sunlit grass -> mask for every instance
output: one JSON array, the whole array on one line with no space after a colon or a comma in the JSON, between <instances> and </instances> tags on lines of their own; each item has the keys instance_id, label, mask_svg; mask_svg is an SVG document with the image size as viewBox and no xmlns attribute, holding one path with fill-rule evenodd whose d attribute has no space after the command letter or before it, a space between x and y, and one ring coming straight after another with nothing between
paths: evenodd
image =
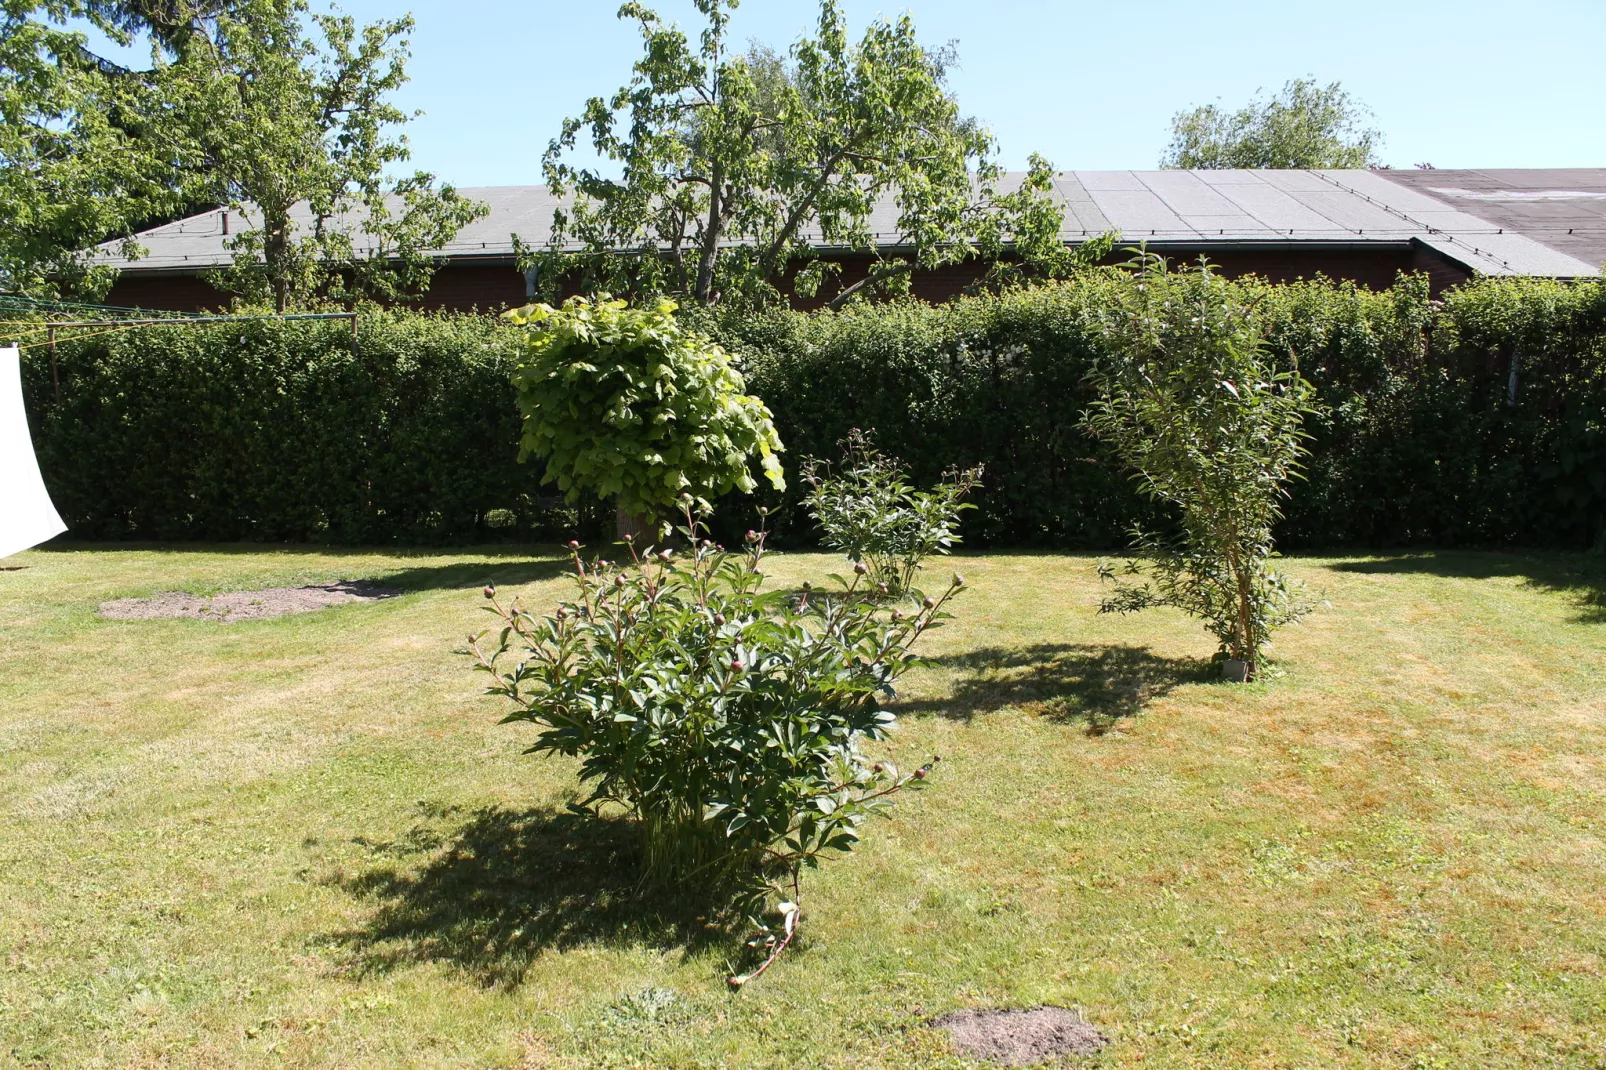
<instances>
[{"instance_id":1,"label":"sunlit grass","mask_svg":"<svg viewBox=\"0 0 1606 1070\"><path fill-rule=\"evenodd\" d=\"M1101 618L1092 559L1057 555L968 555L957 621L930 638L940 667L912 676L894 754L944 756L932 783L870 829L864 849L809 878L802 946L741 996L723 990L730 943L663 916L634 892L630 829L568 816L573 767L519 754L527 728L502 726L459 650L483 617L478 587L490 578L540 604L564 590L555 553L498 551L418 554L87 549L21 554L0 580L0 1062L57 1066L957 1067L925 1020L957 1006L1076 1005L1113 1039L1102 1066L1600 1066L1606 1031L1606 636L1602 573L1584 558L1448 554L1291 561L1333 604L1279 638L1280 677L1240 688L1210 681L1206 633L1174 614ZM396 599L253 623L99 620L99 601L172 589L203 591L370 577L407 591ZM802 554L773 558L777 583L820 580L837 562Z\"/></svg>"}]
</instances>

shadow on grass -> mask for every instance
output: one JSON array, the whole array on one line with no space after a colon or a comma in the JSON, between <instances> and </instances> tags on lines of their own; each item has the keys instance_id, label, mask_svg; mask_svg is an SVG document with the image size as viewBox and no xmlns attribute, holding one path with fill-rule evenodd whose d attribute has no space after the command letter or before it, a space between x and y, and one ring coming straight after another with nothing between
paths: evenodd
<instances>
[{"instance_id":1,"label":"shadow on grass","mask_svg":"<svg viewBox=\"0 0 1606 1070\"><path fill-rule=\"evenodd\" d=\"M1571 596L1580 623L1606 623L1606 560L1580 554L1522 554L1468 551L1424 551L1395 553L1388 556L1336 562L1330 566L1334 571L1368 574L1420 573L1455 578L1485 579L1492 578L1519 578L1531 586Z\"/></svg>"},{"instance_id":2,"label":"shadow on grass","mask_svg":"<svg viewBox=\"0 0 1606 1070\"><path fill-rule=\"evenodd\" d=\"M933 660L957 674L950 699L904 704L900 711L935 713L952 719L969 721L976 716L1007 707L1020 708L1060 722L1083 724L1089 734L1102 734L1123 719L1135 716L1146 704L1183 684L1220 678L1208 660L1168 658L1152 653L1148 648L1128 645L1039 644L1012 648L984 648Z\"/></svg>"},{"instance_id":3,"label":"shadow on grass","mask_svg":"<svg viewBox=\"0 0 1606 1070\"><path fill-rule=\"evenodd\" d=\"M480 588L489 583L499 586L516 586L554 578L570 570L570 562L567 558L542 557L511 560L492 559L403 569L363 577L383 586L403 591Z\"/></svg>"},{"instance_id":4,"label":"shadow on grass","mask_svg":"<svg viewBox=\"0 0 1606 1070\"><path fill-rule=\"evenodd\" d=\"M549 546L501 546L429 549L254 543L104 543L70 542L49 544L36 548L49 553L94 554L137 552L239 555L353 556L380 555L401 560L395 565L384 565L338 578L368 581L384 587L405 591L452 589L476 589L488 583L513 586L555 578L571 567L567 550ZM405 567L410 557L424 561L468 553L479 559Z\"/></svg>"},{"instance_id":5,"label":"shadow on grass","mask_svg":"<svg viewBox=\"0 0 1606 1070\"><path fill-rule=\"evenodd\" d=\"M382 973L411 963L440 962L456 967L489 987L516 987L540 953L594 944L636 944L689 950L733 941L730 927L709 920L708 904L656 900L636 888L640 835L632 823L623 819L584 816L549 808L519 811L496 807L479 810L452 835L442 837L423 827L394 844L362 844L387 862L359 876L338 880L339 887L378 905L365 927L336 936L354 955L360 973ZM400 858L433 854L420 869L395 864Z\"/></svg>"}]
</instances>

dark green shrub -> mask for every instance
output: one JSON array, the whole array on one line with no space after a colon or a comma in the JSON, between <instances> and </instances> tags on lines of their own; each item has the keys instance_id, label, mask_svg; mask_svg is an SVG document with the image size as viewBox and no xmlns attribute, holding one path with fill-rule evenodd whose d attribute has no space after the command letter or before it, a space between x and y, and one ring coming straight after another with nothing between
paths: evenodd
<instances>
[{"instance_id":1,"label":"dark green shrub","mask_svg":"<svg viewBox=\"0 0 1606 1070\"><path fill-rule=\"evenodd\" d=\"M60 343L61 401L56 401L45 347L24 352L24 391L46 481L76 537L436 542L549 536L612 514L596 501L561 508L536 493L543 470L515 465L519 424L511 386L512 332L490 319L397 313L365 318L355 351L346 327L287 323L144 329ZM1276 533L1281 546L1505 544L1582 547L1601 542L1606 526L1606 283L1481 278L1430 302L1425 279L1405 278L1384 293L1320 280L1277 286L1243 279L1233 285L1252 306L1274 354L1297 362L1324 409L1309 422L1311 454ZM718 321L699 311L694 319L742 362L748 390L765 401L793 455L827 456L852 427L874 429L879 447L904 459L916 486L933 484L947 468L987 467L961 529L969 544L1118 548L1134 521L1158 530L1177 518L1137 495L1114 456L1078 426L1093 394L1084 377L1104 349L1092 323L1128 282L1102 271L1038 288L932 307L907 301L810 314L779 311ZM777 536L810 538L800 487L759 493L778 513ZM513 512L516 524L496 527L485 518L497 509ZM733 519L715 516L722 537L739 538Z\"/></svg>"},{"instance_id":2,"label":"dark green shrub","mask_svg":"<svg viewBox=\"0 0 1606 1070\"><path fill-rule=\"evenodd\" d=\"M614 803L638 819L644 838L645 878L655 885L728 894L756 918L771 891L785 895L777 954L796 926L801 871L857 844L865 818L887 806L889 796L926 775L924 768L906 774L863 753L863 743L885 739L896 718L881 702L916 662L909 650L925 631L938 626L961 580L911 614L862 598L863 565L842 593L762 591L765 535L749 531L742 553L725 553L703 538L688 501L684 536L690 552L645 551L626 566L583 562L573 542L577 594L546 615L491 601L500 629L495 638L470 637L478 668L494 677L488 691L513 703L505 722L529 722L540 730L530 751L579 757L590 808Z\"/></svg>"},{"instance_id":3,"label":"dark green shrub","mask_svg":"<svg viewBox=\"0 0 1606 1070\"><path fill-rule=\"evenodd\" d=\"M517 464L518 418L509 384L515 335L478 316L365 315L355 344L347 324L296 321L137 329L59 345L61 401L55 401L46 351L29 351L28 393L40 460L52 494L74 537L420 543L553 535L586 518L557 512L534 492L542 470Z\"/></svg>"}]
</instances>

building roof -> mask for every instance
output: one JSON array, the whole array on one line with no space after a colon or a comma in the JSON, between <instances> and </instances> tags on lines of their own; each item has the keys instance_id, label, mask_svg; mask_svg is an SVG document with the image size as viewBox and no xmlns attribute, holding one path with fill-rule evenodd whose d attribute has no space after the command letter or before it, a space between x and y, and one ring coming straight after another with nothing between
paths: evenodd
<instances>
[{"instance_id":1,"label":"building roof","mask_svg":"<svg viewBox=\"0 0 1606 1070\"><path fill-rule=\"evenodd\" d=\"M1060 172L1053 187L1066 208L1062 238L1071 244L1114 230L1126 241L1166 248L1343 246L1349 248L1424 244L1482 274L1574 277L1597 274L1606 256L1606 169L1549 171L1192 170ZM454 259L510 259L514 254L514 234L528 247L545 247L557 201L544 186L461 188L461 194L487 203L491 210L436 253ZM135 262L124 259L115 243L102 247L101 262L135 274L188 273L228 263L223 210L214 210L141 233L136 239L148 252ZM876 207L868 228L887 246L899 245L896 205L888 198ZM231 230L240 232L240 213L234 213ZM1011 173L1007 183L1016 185L1024 175Z\"/></svg>"},{"instance_id":2,"label":"building roof","mask_svg":"<svg viewBox=\"0 0 1606 1070\"><path fill-rule=\"evenodd\" d=\"M1569 169L1416 170L1382 172L1386 179L1510 232L1515 231L1556 250L1601 267L1606 264L1606 168L1573 168Z\"/></svg>"}]
</instances>

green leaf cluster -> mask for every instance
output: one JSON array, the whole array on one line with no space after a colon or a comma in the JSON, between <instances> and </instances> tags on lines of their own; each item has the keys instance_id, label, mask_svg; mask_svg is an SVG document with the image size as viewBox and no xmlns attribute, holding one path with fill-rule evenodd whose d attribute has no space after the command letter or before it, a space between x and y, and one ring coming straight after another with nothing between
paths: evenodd
<instances>
[{"instance_id":1,"label":"green leaf cluster","mask_svg":"<svg viewBox=\"0 0 1606 1070\"><path fill-rule=\"evenodd\" d=\"M961 511L975 507L961 500L981 483L982 467L949 471L934 489L923 491L912 486L900 461L876 450L869 434L855 427L843 441L843 455L838 467L811 457L805 464L804 477L810 488L805 503L826 544L867 565L871 582L887 595L900 596L911 590L925 557L945 553L962 539L958 531Z\"/></svg>"},{"instance_id":2,"label":"green leaf cluster","mask_svg":"<svg viewBox=\"0 0 1606 1070\"><path fill-rule=\"evenodd\" d=\"M1270 98L1258 95L1240 110L1230 112L1212 104L1177 113L1172 119L1172 140L1160 162L1162 168L1193 169L1359 169L1378 165L1376 151L1382 139L1378 131L1365 125L1370 113L1336 82L1323 86L1310 79L1292 79Z\"/></svg>"},{"instance_id":3,"label":"green leaf cluster","mask_svg":"<svg viewBox=\"0 0 1606 1070\"><path fill-rule=\"evenodd\" d=\"M0 12L0 221L0 289L48 298L77 295L98 296L110 286L114 275L90 256L97 243L127 237L142 225L180 212L189 204L182 186L185 167L195 161L182 147L174 144L164 109L157 104L169 86L163 70L136 73L91 52L88 30L95 30L119 45L132 43L131 27L142 23L132 12L139 5L79 0L10 0Z\"/></svg>"},{"instance_id":4,"label":"green leaf cluster","mask_svg":"<svg viewBox=\"0 0 1606 1070\"><path fill-rule=\"evenodd\" d=\"M498 630L471 637L477 667L494 677L487 691L513 704L503 722L528 723L539 729L529 751L578 757L588 808L617 804L638 819L644 839L644 877L657 885L729 898L757 916L768 893L783 890L797 903L801 871L858 844L866 820L889 804L891 794L926 776L926 768L905 772L866 753L864 745L887 739L896 717L884 704L902 675L919 663L910 650L924 633L940 625L961 580L911 614L864 599L862 569L836 593L763 591L764 533L749 531L742 552L728 553L710 543L685 502L684 551L632 547L630 562L585 561L573 542L576 594L544 615L491 599Z\"/></svg>"},{"instance_id":5,"label":"green leaf cluster","mask_svg":"<svg viewBox=\"0 0 1606 1070\"><path fill-rule=\"evenodd\" d=\"M730 355L699 333L684 328L674 319L675 303L664 298L638 307L604 298L573 297L561 306L531 305L505 314L509 321L524 328L522 352L512 377L522 418L521 457L534 455L546 461L546 481L555 481L571 503L589 494L614 501L623 514L653 523L676 507L683 494L690 494L702 508L711 508L710 500L733 490L749 494L758 486L749 469L755 455L766 478L777 491L786 486L777 454L784 449L765 403L745 393L745 381Z\"/></svg>"},{"instance_id":6,"label":"green leaf cluster","mask_svg":"<svg viewBox=\"0 0 1606 1070\"><path fill-rule=\"evenodd\" d=\"M62 393L57 401L48 348L24 353L25 388L38 456L54 501L75 537L336 542L349 544L462 543L553 537L582 519L531 494L530 475L516 463L519 423L508 383L519 343L517 332L484 317L373 313L362 316L356 340L347 322L265 321L217 325L150 327L61 342L54 362Z\"/></svg>"},{"instance_id":7,"label":"green leaf cluster","mask_svg":"<svg viewBox=\"0 0 1606 1070\"><path fill-rule=\"evenodd\" d=\"M1011 251L1048 272L1067 270L1071 262L1058 238L1064 209L1052 189L1052 167L1035 155L1025 183L1007 183L988 130L961 114L945 82L954 53L920 45L910 16L875 20L854 43L837 0L821 0L816 32L797 41L785 57L761 46L734 53L726 36L732 0L695 0L706 25L696 42L641 3L626 3L618 14L638 23L644 46L630 82L611 96L592 98L580 116L567 120L545 156L546 182L565 203L555 213L550 245L531 257L553 294L567 281L617 293L682 295L696 305L762 305L790 291L809 296L831 291L834 305L860 294L906 290L909 271ZM870 258L867 274L826 287L839 264L813 259L820 245ZM609 168L581 166L569 161L583 133ZM889 221L872 218L877 204L890 197L897 215Z\"/></svg>"},{"instance_id":8,"label":"green leaf cluster","mask_svg":"<svg viewBox=\"0 0 1606 1070\"><path fill-rule=\"evenodd\" d=\"M37 295L100 294L113 277L95 258L97 243L121 240L124 256L143 255L134 232L217 205L229 210L232 266L209 276L213 283L248 304L287 309L376 298L388 301L422 290L435 266L433 254L486 209L422 172L393 177L410 152L396 129L413 118L391 101L404 82L410 16L360 26L347 15L311 12L306 0L245 0L176 4L121 0L17 0L0 20L0 213L10 224L0 236L0 287ZM129 70L90 51L87 26L120 44L148 46L148 68Z\"/></svg>"}]
</instances>

